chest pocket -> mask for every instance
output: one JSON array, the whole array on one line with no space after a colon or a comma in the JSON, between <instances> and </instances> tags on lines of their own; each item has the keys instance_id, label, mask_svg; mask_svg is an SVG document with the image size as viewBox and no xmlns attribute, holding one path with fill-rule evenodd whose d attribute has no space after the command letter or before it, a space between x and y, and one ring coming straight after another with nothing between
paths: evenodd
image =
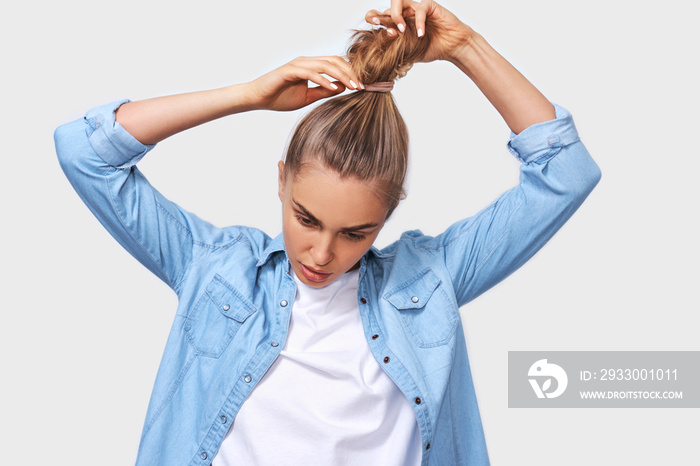
<instances>
[{"instance_id":1,"label":"chest pocket","mask_svg":"<svg viewBox=\"0 0 700 466\"><path fill-rule=\"evenodd\" d=\"M185 330L188 340L198 352L205 356L218 358L229 344L248 317L258 310L230 284L217 274L208 285L205 291L199 298L186 319Z\"/></svg>"},{"instance_id":2,"label":"chest pocket","mask_svg":"<svg viewBox=\"0 0 700 466\"><path fill-rule=\"evenodd\" d=\"M459 317L458 310L441 285L441 280L431 269L427 268L391 291L385 294L383 298L396 308L405 327L419 347L425 348L439 346L447 343L452 337L456 329Z\"/></svg>"}]
</instances>

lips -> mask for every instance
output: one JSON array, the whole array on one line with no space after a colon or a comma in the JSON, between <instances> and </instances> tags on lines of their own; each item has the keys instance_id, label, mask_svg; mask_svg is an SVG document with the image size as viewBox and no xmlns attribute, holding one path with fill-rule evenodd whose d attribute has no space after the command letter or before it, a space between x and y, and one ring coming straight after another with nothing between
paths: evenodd
<instances>
[{"instance_id":1,"label":"lips","mask_svg":"<svg viewBox=\"0 0 700 466\"><path fill-rule=\"evenodd\" d=\"M305 278L316 283L320 283L326 280L330 277L331 273L325 273L309 267L304 265L300 263L301 271Z\"/></svg>"}]
</instances>

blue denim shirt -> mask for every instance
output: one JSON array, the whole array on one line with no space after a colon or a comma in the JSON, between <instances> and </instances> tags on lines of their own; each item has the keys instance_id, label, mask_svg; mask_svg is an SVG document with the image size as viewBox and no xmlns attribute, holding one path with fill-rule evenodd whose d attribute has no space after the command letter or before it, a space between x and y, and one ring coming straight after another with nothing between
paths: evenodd
<instances>
[{"instance_id":1,"label":"blue denim shirt","mask_svg":"<svg viewBox=\"0 0 700 466\"><path fill-rule=\"evenodd\" d=\"M237 226L217 228L163 197L134 165L152 148L137 141L115 121L114 111L123 101L90 110L85 117L57 128L54 136L61 166L80 197L115 239L178 294L179 303L154 386L139 447L137 465L209 465L241 406L284 347L296 290L281 235L273 238L256 229ZM366 340L375 359L412 404L420 431L424 466L485 465L489 462L458 309L512 273L540 249L581 204L600 179L600 171L580 140L569 112L555 104L556 119L531 126L509 140L509 150L521 161L520 182L474 216L460 221L435 238L411 230L382 251L373 247L362 257L357 299Z\"/></svg>"}]
</instances>

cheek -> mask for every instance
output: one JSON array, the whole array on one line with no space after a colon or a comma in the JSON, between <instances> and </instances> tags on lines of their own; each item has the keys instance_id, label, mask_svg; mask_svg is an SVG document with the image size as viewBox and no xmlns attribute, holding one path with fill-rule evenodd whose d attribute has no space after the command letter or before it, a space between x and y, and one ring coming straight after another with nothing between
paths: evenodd
<instances>
[{"instance_id":1,"label":"cheek","mask_svg":"<svg viewBox=\"0 0 700 466\"><path fill-rule=\"evenodd\" d=\"M354 263L362 257L368 250L371 243L369 245L364 243L353 243L344 245L341 249L341 253L345 260L349 261Z\"/></svg>"},{"instance_id":2,"label":"cheek","mask_svg":"<svg viewBox=\"0 0 700 466\"><path fill-rule=\"evenodd\" d=\"M302 251L309 248L313 239L309 230L300 225L294 218L288 222L284 224L284 237L285 243L289 251Z\"/></svg>"}]
</instances>

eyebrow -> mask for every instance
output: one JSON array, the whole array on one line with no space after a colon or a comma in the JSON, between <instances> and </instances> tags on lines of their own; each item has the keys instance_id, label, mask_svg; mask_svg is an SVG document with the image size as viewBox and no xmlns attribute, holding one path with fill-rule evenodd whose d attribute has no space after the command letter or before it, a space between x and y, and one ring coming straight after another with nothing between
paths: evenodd
<instances>
[{"instance_id":1,"label":"eyebrow","mask_svg":"<svg viewBox=\"0 0 700 466\"><path fill-rule=\"evenodd\" d=\"M292 201L296 208L302 212L306 216L317 224L322 226L322 222L321 222L310 212L302 205L298 202L292 198ZM376 223L368 223L344 228L340 229L345 232L350 231L356 231L371 228L377 227L379 225Z\"/></svg>"}]
</instances>

